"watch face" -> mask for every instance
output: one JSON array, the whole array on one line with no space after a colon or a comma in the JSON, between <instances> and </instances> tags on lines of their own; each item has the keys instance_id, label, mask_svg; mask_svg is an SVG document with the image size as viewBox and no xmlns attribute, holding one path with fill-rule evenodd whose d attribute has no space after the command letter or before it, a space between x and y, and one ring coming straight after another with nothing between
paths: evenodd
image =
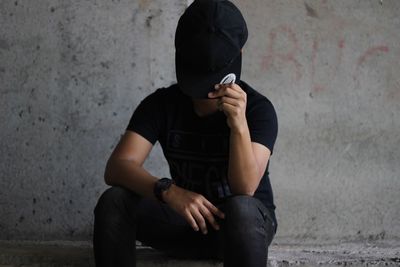
<instances>
[{"instance_id":1,"label":"watch face","mask_svg":"<svg viewBox=\"0 0 400 267\"><path fill-rule=\"evenodd\" d=\"M160 201L165 203L162 198L162 194L161 193L166 190L170 187L172 183L174 183L172 179L166 178L160 178L156 183L154 189L154 193L155 195Z\"/></svg>"},{"instance_id":2,"label":"watch face","mask_svg":"<svg viewBox=\"0 0 400 267\"><path fill-rule=\"evenodd\" d=\"M168 179L163 180L163 184L165 187L169 187L171 185L172 181L173 180L166 178Z\"/></svg>"},{"instance_id":3,"label":"watch face","mask_svg":"<svg viewBox=\"0 0 400 267\"><path fill-rule=\"evenodd\" d=\"M158 182L160 190L163 191L168 189L172 183L172 179L167 178L163 178L158 181Z\"/></svg>"}]
</instances>

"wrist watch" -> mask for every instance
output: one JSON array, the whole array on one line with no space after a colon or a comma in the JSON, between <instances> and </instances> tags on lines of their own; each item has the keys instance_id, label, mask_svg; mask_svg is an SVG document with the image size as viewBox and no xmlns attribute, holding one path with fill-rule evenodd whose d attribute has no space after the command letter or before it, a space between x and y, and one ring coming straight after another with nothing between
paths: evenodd
<instances>
[{"instance_id":1,"label":"wrist watch","mask_svg":"<svg viewBox=\"0 0 400 267\"><path fill-rule=\"evenodd\" d=\"M167 203L163 200L162 196L162 192L163 192L169 189L172 184L175 184L174 180L166 177L162 177L164 178L160 178L154 185L153 190L155 196L160 202L165 203Z\"/></svg>"}]
</instances>

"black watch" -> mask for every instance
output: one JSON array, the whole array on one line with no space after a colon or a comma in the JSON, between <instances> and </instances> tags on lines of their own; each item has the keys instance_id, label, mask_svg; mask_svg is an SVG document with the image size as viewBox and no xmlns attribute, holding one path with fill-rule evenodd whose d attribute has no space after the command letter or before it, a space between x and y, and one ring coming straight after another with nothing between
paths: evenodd
<instances>
[{"instance_id":1,"label":"black watch","mask_svg":"<svg viewBox=\"0 0 400 267\"><path fill-rule=\"evenodd\" d=\"M163 200L162 196L162 192L163 192L169 189L172 184L176 184L175 183L172 179L164 177L162 178L160 178L154 185L153 190L154 194L159 201L163 203L167 203Z\"/></svg>"}]
</instances>

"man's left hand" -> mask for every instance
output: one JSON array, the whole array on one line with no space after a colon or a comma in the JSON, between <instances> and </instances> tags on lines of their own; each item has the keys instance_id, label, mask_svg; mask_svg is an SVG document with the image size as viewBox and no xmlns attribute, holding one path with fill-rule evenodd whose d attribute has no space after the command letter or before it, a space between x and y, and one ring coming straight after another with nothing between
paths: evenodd
<instances>
[{"instance_id":1,"label":"man's left hand","mask_svg":"<svg viewBox=\"0 0 400 267\"><path fill-rule=\"evenodd\" d=\"M219 110L224 112L227 117L227 123L231 130L237 132L241 132L247 127L246 112L247 99L247 95L240 86L234 83L228 84L217 84L215 87L215 91L208 94L208 98L219 98L217 103Z\"/></svg>"}]
</instances>

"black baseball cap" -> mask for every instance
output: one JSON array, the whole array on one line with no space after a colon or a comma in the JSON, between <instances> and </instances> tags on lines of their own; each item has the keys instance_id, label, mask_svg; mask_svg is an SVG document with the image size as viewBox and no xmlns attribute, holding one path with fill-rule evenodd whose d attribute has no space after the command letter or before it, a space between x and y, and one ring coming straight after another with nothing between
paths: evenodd
<instances>
[{"instance_id":1,"label":"black baseball cap","mask_svg":"<svg viewBox=\"0 0 400 267\"><path fill-rule=\"evenodd\" d=\"M208 98L208 93L214 90L214 85L218 83L227 83L241 80L240 79L242 60L241 49L247 40L248 36L247 25L239 9L231 2L227 0L195 0L185 11L183 15L179 19L175 35L175 62L177 81L179 87L185 94L194 98Z\"/></svg>"}]
</instances>

